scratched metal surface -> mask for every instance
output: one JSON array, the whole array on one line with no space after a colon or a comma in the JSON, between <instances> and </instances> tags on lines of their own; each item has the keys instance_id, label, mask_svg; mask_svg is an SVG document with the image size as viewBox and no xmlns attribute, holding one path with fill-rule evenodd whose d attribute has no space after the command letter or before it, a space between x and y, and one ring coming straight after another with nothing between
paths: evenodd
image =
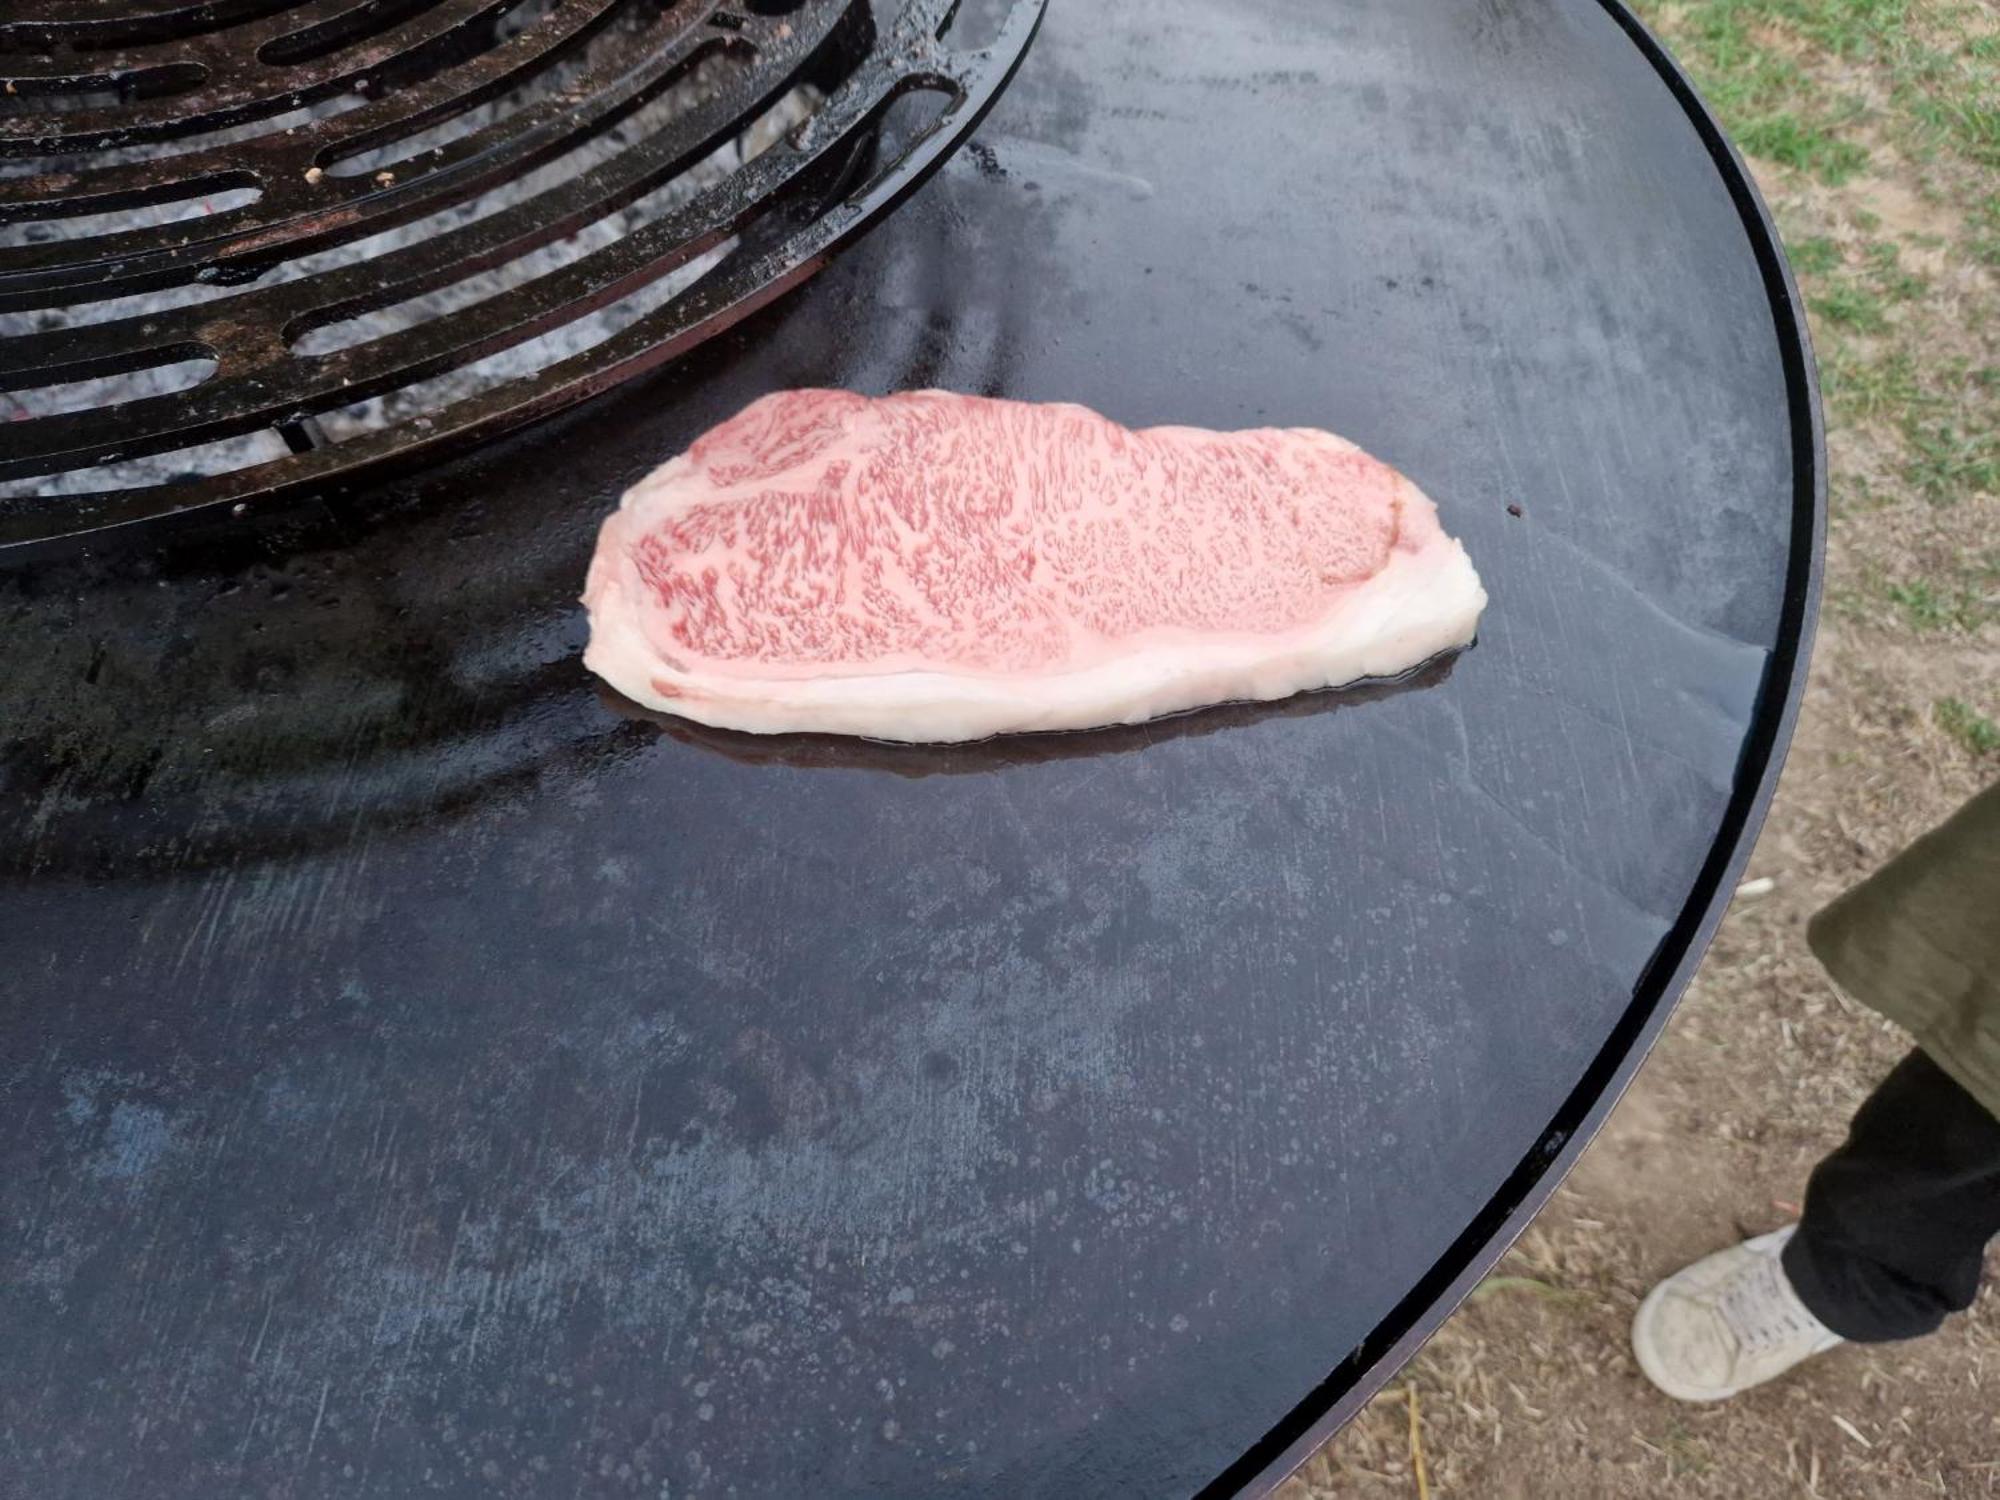
<instances>
[{"instance_id":1,"label":"scratched metal surface","mask_svg":"<svg viewBox=\"0 0 2000 1500\"><path fill-rule=\"evenodd\" d=\"M1592 0L1121 3L1058 7L979 145L827 276L664 377L463 465L373 496L0 574L0 1495L57 1497L1187 1494L1224 1471L1359 1343L1486 1206L1633 1002L1715 839L1775 645L1794 514L1781 347L1736 209L1668 89ZM1449 672L1401 690L1088 739L895 757L668 733L608 709L579 668L578 586L596 518L624 483L757 392L817 381L877 390L923 384L1088 402L1127 422L1328 424L1410 470L1470 547L1494 595L1481 643Z\"/></svg>"}]
</instances>

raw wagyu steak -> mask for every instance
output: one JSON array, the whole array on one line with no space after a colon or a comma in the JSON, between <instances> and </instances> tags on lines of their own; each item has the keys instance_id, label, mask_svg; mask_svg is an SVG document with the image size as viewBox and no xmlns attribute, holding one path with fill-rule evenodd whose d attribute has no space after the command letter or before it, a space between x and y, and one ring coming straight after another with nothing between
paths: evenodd
<instances>
[{"instance_id":1,"label":"raw wagyu steak","mask_svg":"<svg viewBox=\"0 0 2000 1500\"><path fill-rule=\"evenodd\" d=\"M1487 596L1461 545L1442 530L1432 501L1404 476L1341 438L1308 428L1224 433L1176 426L1130 431L1079 405L1027 404L924 390L875 399L830 389L767 395L635 485L603 526L584 595L592 629L585 663L632 701L720 728L765 733L810 731L925 743L1130 722L1229 700L1263 700L1405 671L1472 639Z\"/></svg>"}]
</instances>

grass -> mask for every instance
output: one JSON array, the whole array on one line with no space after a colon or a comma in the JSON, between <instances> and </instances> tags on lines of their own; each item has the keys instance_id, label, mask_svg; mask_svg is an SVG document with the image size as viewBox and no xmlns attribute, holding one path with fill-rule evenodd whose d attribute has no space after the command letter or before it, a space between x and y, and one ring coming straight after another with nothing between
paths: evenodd
<instances>
[{"instance_id":1,"label":"grass","mask_svg":"<svg viewBox=\"0 0 2000 1500\"><path fill-rule=\"evenodd\" d=\"M1963 98L1944 99L1926 98L1916 105L1916 115L1935 131L1954 143L1974 162L1989 167L2000 166L2000 108L1990 102Z\"/></svg>"},{"instance_id":2,"label":"grass","mask_svg":"<svg viewBox=\"0 0 2000 1500\"><path fill-rule=\"evenodd\" d=\"M1750 154L1812 173L1831 185L1842 184L1866 168L1869 163L1869 151L1854 142L1837 139L1828 129L1802 121L1792 113L1783 111L1747 121L1735 134L1739 148Z\"/></svg>"},{"instance_id":3,"label":"grass","mask_svg":"<svg viewBox=\"0 0 2000 1500\"><path fill-rule=\"evenodd\" d=\"M1893 241L1865 241L1850 255L1836 242L1826 236L1801 236L1790 250L1794 268L1805 282L1810 309L1822 324L1873 336L1887 330L1891 308L1919 300L1931 289L1928 278L1903 266L1901 246Z\"/></svg>"},{"instance_id":4,"label":"grass","mask_svg":"<svg viewBox=\"0 0 2000 1500\"><path fill-rule=\"evenodd\" d=\"M1934 704L1934 719L1939 728L1973 754L1980 757L2000 755L2000 725L1956 697L1947 697Z\"/></svg>"},{"instance_id":5,"label":"grass","mask_svg":"<svg viewBox=\"0 0 2000 1500\"><path fill-rule=\"evenodd\" d=\"M1659 1446L1676 1476L1703 1475L1710 1467L1711 1459L1701 1439L1676 1417L1670 1420L1659 1441Z\"/></svg>"},{"instance_id":6,"label":"grass","mask_svg":"<svg viewBox=\"0 0 2000 1500\"><path fill-rule=\"evenodd\" d=\"M1880 333L1886 329L1888 320L1883 298L1863 287L1847 284L1832 287L1810 300L1811 308L1824 322L1866 334Z\"/></svg>"},{"instance_id":7,"label":"grass","mask_svg":"<svg viewBox=\"0 0 2000 1500\"><path fill-rule=\"evenodd\" d=\"M1920 384L1915 357L1907 350L1895 350L1879 355L1863 355L1846 345L1834 343L1822 351L1821 366L1824 387L1839 420L1864 423L1900 415L1933 404Z\"/></svg>"},{"instance_id":8,"label":"grass","mask_svg":"<svg viewBox=\"0 0 2000 1500\"><path fill-rule=\"evenodd\" d=\"M1792 242L1789 248L1792 266L1799 275L1815 276L1828 274L1843 264L1844 258L1841 247L1828 236L1802 236Z\"/></svg>"},{"instance_id":9,"label":"grass","mask_svg":"<svg viewBox=\"0 0 2000 1500\"><path fill-rule=\"evenodd\" d=\"M1940 507L1974 496L2000 494L2000 428L1995 428L1995 395L2000 389L1991 367L1972 368L1959 360L1936 356L1927 363L1913 347L1868 348L1834 337L1824 341L1820 371L1832 421L1857 431L1868 427L1886 433L1900 455L1899 476L1908 494ZM1847 301L1835 296L1815 304L1824 327L1830 330L1887 331L1890 325L1880 299ZM1847 475L1835 468L1835 495L1869 496L1873 490L1865 475Z\"/></svg>"},{"instance_id":10,"label":"grass","mask_svg":"<svg viewBox=\"0 0 2000 1500\"><path fill-rule=\"evenodd\" d=\"M1913 488L1934 504L1949 504L1969 493L1991 494L2000 491L2000 435L1992 431L1969 431L1947 422L1932 424L1914 423L1906 434L1914 453L1906 468L1906 477Z\"/></svg>"},{"instance_id":11,"label":"grass","mask_svg":"<svg viewBox=\"0 0 2000 1500\"><path fill-rule=\"evenodd\" d=\"M1973 233L1969 247L1974 258L1988 266L2000 267L2000 193L1989 193L1971 211Z\"/></svg>"},{"instance_id":12,"label":"grass","mask_svg":"<svg viewBox=\"0 0 2000 1500\"><path fill-rule=\"evenodd\" d=\"M1878 53L1885 38L1891 37L1907 23L1911 0L1773 0L1761 5L1752 0L1743 0L1731 8L1787 19L1805 42L1843 59L1865 59Z\"/></svg>"},{"instance_id":13,"label":"grass","mask_svg":"<svg viewBox=\"0 0 2000 1500\"><path fill-rule=\"evenodd\" d=\"M1477 1303L1493 1296L1510 1292L1521 1292L1552 1303L1574 1305L1588 1302L1588 1295L1580 1290L1562 1287L1541 1279L1523 1275L1497 1274L1486 1277L1467 1297L1468 1303Z\"/></svg>"},{"instance_id":14,"label":"grass","mask_svg":"<svg viewBox=\"0 0 2000 1500\"><path fill-rule=\"evenodd\" d=\"M1896 607L1905 626L1921 634L1953 633L1970 634L2000 619L2000 594L1995 593L1990 581L2000 579L2000 558L1989 557L1981 570L1989 586L1982 588L1978 583L1938 583L1923 578L1887 585L1882 594Z\"/></svg>"},{"instance_id":15,"label":"grass","mask_svg":"<svg viewBox=\"0 0 2000 1500\"><path fill-rule=\"evenodd\" d=\"M1883 297L1895 302L1906 302L1922 297L1930 287L1927 278L1904 268L1901 263L1901 247L1893 242L1877 242L1868 245L1864 253L1871 280Z\"/></svg>"},{"instance_id":16,"label":"grass","mask_svg":"<svg viewBox=\"0 0 2000 1500\"><path fill-rule=\"evenodd\" d=\"M1682 9L1678 39L1694 64L1706 95L1729 123L1738 146L1750 156L1783 163L1837 186L1866 168L1871 158L1866 145L1841 132L1858 113L1853 102L1831 109L1809 91L1800 89L1795 61L1761 39L1759 23L1779 18L1797 19L1814 27L1810 8L1779 0L1706 0ZM1857 27L1846 34L1858 45L1863 35Z\"/></svg>"},{"instance_id":17,"label":"grass","mask_svg":"<svg viewBox=\"0 0 2000 1500\"><path fill-rule=\"evenodd\" d=\"M1814 325L1834 419L1883 429L1901 485L1935 505L2000 488L2000 385L1959 379L1941 362L1939 347L1978 334L1992 299L1958 290L1956 307L1939 306L1934 265L2000 268L2000 41L1977 0L1666 0L1648 8L1744 150L1763 173L1777 172L1777 208ZM1938 224L1886 223L1862 187L1884 173L1915 184ZM1798 181L1805 214L1787 203L1784 172ZM1836 494L1866 492L1836 474Z\"/></svg>"}]
</instances>

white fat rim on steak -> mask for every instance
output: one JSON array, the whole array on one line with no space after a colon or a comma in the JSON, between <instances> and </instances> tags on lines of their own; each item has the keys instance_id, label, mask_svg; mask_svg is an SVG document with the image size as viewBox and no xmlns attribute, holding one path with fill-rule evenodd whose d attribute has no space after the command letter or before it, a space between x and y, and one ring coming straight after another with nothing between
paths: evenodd
<instances>
[{"instance_id":1,"label":"white fat rim on steak","mask_svg":"<svg viewBox=\"0 0 2000 1500\"><path fill-rule=\"evenodd\" d=\"M644 606L628 576L608 576L596 567L586 593L592 627L585 665L627 697L643 706L718 728L755 733L823 733L922 743L964 742L1012 732L1074 730L1133 723L1228 701L1276 701L1303 691L1396 676L1473 640L1487 596L1461 543L1447 536L1417 552L1396 549L1383 569L1344 597L1314 626L1282 634L1249 634L1233 639L1163 632L1135 641L1122 657L1070 672L1045 671L1017 678L929 670L782 679L676 673L649 647L642 623ZM672 697L654 691L654 679L672 682L680 691Z\"/></svg>"}]
</instances>

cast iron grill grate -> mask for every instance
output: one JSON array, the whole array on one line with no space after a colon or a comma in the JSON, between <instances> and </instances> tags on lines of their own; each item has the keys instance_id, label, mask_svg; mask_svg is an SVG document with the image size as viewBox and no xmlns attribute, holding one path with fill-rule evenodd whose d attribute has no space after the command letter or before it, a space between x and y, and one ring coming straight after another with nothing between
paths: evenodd
<instances>
[{"instance_id":1,"label":"cast iron grill grate","mask_svg":"<svg viewBox=\"0 0 2000 1500\"><path fill-rule=\"evenodd\" d=\"M1046 0L1012 0L985 46L958 43L959 0L139 0L118 7L16 0L0 36L0 546L31 543L334 481L399 460L433 456L559 409L680 354L812 274L836 245L910 190L973 128L1026 51ZM913 98L927 102L914 129L901 119Z\"/></svg>"}]
</instances>

